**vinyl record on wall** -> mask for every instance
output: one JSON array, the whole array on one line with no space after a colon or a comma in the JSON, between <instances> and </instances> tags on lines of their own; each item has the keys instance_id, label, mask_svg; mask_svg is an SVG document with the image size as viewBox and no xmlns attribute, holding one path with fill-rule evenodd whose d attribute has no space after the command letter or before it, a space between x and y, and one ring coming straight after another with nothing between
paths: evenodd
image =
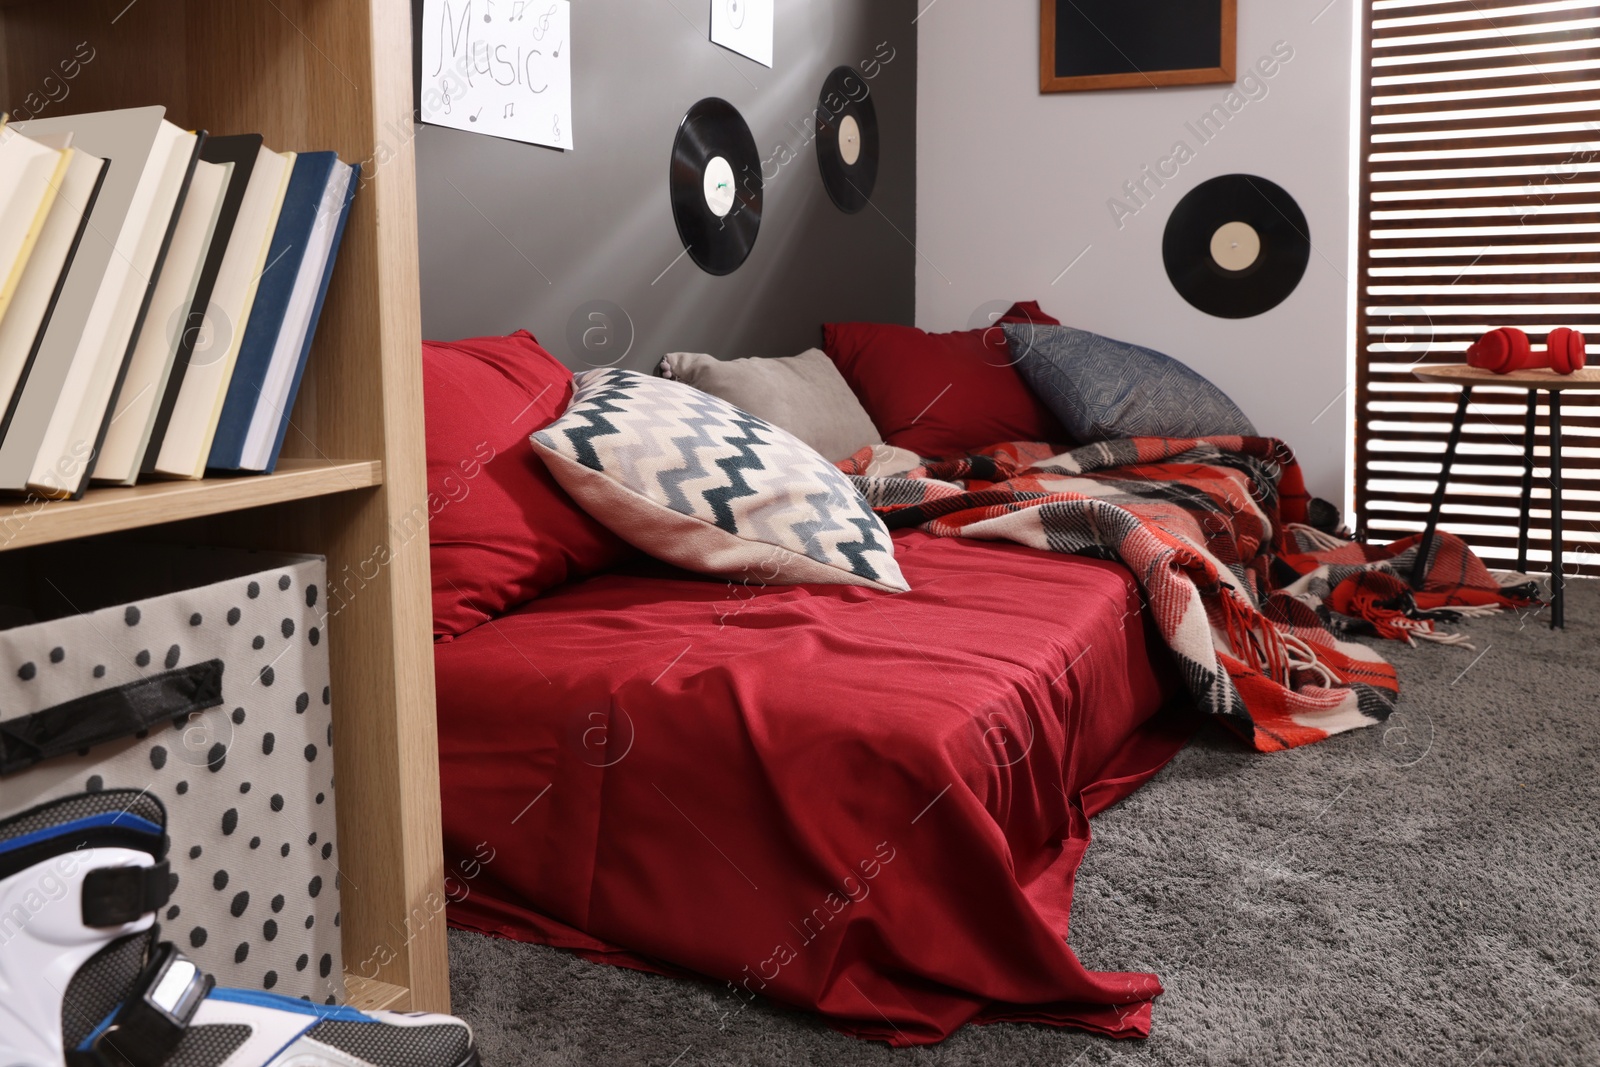
<instances>
[{"instance_id":1,"label":"vinyl record on wall","mask_svg":"<svg viewBox=\"0 0 1600 1067\"><path fill-rule=\"evenodd\" d=\"M852 67L840 66L829 75L821 90L817 112L817 155L824 185L834 203L845 213L857 213L864 209L869 201L878 178L879 132L875 106L865 81Z\"/></svg>"},{"instance_id":2,"label":"vinyl record on wall","mask_svg":"<svg viewBox=\"0 0 1600 1067\"><path fill-rule=\"evenodd\" d=\"M753 248L760 227L763 198L761 163L753 135L738 111L723 99L711 97L695 103L682 120L673 146L670 176L670 195L678 233L689 255L703 270L715 275L727 275L743 264Z\"/></svg>"},{"instance_id":3,"label":"vinyl record on wall","mask_svg":"<svg viewBox=\"0 0 1600 1067\"><path fill-rule=\"evenodd\" d=\"M1225 319L1257 316L1277 306L1291 294L1303 278L1311 250L1307 218L1288 191L1268 180L1254 175L1232 174L1211 179L1194 188L1179 202L1168 221L1163 242L1163 257L1168 276L1178 293L1200 311Z\"/></svg>"}]
</instances>

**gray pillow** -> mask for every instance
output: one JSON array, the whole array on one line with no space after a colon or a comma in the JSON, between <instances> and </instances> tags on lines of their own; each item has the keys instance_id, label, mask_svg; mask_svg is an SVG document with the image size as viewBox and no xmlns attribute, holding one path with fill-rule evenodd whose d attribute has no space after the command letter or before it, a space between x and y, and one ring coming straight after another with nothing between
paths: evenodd
<instances>
[{"instance_id":1,"label":"gray pillow","mask_svg":"<svg viewBox=\"0 0 1600 1067\"><path fill-rule=\"evenodd\" d=\"M877 445L883 440L861 404L831 360L821 351L813 348L797 356L781 358L747 358L723 361L706 354L670 353L662 361L657 373L701 390L792 434L833 463L849 457L861 448Z\"/></svg>"},{"instance_id":2,"label":"gray pillow","mask_svg":"<svg viewBox=\"0 0 1600 1067\"><path fill-rule=\"evenodd\" d=\"M1137 436L1196 437L1237 435L1258 436L1255 428L1229 397L1208 380L1180 362L1154 350L1064 326L1006 324L1005 329L1015 365L1028 385L1078 441L1088 442Z\"/></svg>"}]
</instances>

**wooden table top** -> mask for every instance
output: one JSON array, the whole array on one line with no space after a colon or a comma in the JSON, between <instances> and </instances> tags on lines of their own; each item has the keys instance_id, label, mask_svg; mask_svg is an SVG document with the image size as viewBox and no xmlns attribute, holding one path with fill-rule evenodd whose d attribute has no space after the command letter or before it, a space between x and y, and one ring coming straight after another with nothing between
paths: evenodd
<instances>
[{"instance_id":1,"label":"wooden table top","mask_svg":"<svg viewBox=\"0 0 1600 1067\"><path fill-rule=\"evenodd\" d=\"M1497 385L1545 390L1600 390L1600 366L1587 366L1569 375L1561 375L1546 368L1515 371L1508 374L1500 374L1462 364L1437 364L1420 366L1412 371L1416 377L1425 381L1459 385Z\"/></svg>"}]
</instances>

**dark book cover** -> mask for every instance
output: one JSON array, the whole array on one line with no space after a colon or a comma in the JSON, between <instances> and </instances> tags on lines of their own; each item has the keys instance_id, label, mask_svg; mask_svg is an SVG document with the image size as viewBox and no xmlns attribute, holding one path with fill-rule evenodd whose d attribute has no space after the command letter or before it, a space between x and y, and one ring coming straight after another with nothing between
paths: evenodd
<instances>
[{"instance_id":1,"label":"dark book cover","mask_svg":"<svg viewBox=\"0 0 1600 1067\"><path fill-rule=\"evenodd\" d=\"M292 380L282 408L280 420L271 451L264 468L264 473L271 473L275 469L283 446L295 400L302 380L339 251L352 203L360 183L361 173L359 166L354 166L351 173L340 216L320 282L318 294Z\"/></svg>"},{"instance_id":2,"label":"dark book cover","mask_svg":"<svg viewBox=\"0 0 1600 1067\"><path fill-rule=\"evenodd\" d=\"M228 387L206 466L227 471L241 468L245 442L273 356L336 158L335 152L301 152L295 160L276 230L270 243L266 263Z\"/></svg>"},{"instance_id":3,"label":"dark book cover","mask_svg":"<svg viewBox=\"0 0 1600 1067\"><path fill-rule=\"evenodd\" d=\"M197 284L194 300L184 325L183 333L162 399L159 404L149 442L140 468L142 473L152 473L198 339L202 334L213 290L263 141L259 133L206 138L199 157L206 162L234 165Z\"/></svg>"}]
</instances>

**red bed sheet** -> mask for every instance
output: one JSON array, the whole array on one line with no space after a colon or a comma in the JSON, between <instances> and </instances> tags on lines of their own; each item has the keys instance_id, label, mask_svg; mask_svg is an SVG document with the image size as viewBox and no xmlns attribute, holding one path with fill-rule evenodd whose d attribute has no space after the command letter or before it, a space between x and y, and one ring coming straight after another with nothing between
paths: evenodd
<instances>
[{"instance_id":1,"label":"red bed sheet","mask_svg":"<svg viewBox=\"0 0 1600 1067\"><path fill-rule=\"evenodd\" d=\"M1154 974L1087 971L1066 942L1074 876L1090 838L1087 818L1135 789L1182 747L1193 721L1159 711L1178 690L1163 646L1148 634L1133 576L1119 564L905 531L894 536L911 592L895 595L845 586L739 587L677 575L610 574L559 590L436 649L450 921L464 928L575 950L593 959L665 973L695 973L728 983L730 1010L759 994L819 1012L839 1030L901 1046L938 1041L968 1021L1030 1020L1131 1037L1149 1033Z\"/></svg>"}]
</instances>

